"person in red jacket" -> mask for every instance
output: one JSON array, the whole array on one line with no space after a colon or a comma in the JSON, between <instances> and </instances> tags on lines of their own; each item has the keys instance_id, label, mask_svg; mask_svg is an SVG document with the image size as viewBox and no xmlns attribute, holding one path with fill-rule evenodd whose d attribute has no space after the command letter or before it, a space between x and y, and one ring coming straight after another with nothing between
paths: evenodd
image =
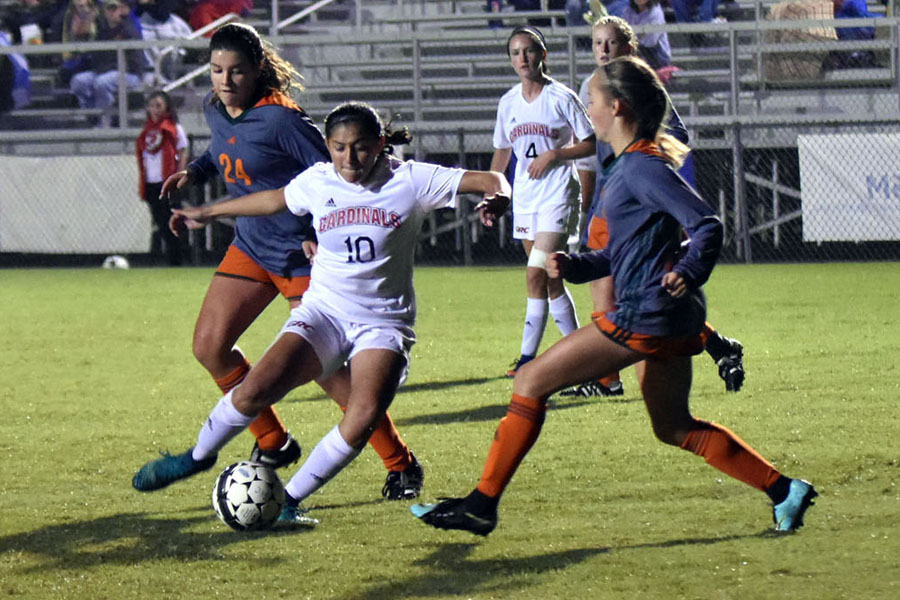
<instances>
[{"instance_id":1,"label":"person in red jacket","mask_svg":"<svg viewBox=\"0 0 900 600\"><path fill-rule=\"evenodd\" d=\"M148 204L155 226L151 241L151 254L162 255L164 249L170 265L180 265L182 253L179 241L168 225L171 214L169 200L160 196L163 183L171 174L186 169L188 158L188 140L184 130L177 120L177 114L167 93L159 90L150 94L146 104L147 118L143 128L136 140L136 154L139 173L139 194L142 200Z\"/></svg>"}]
</instances>

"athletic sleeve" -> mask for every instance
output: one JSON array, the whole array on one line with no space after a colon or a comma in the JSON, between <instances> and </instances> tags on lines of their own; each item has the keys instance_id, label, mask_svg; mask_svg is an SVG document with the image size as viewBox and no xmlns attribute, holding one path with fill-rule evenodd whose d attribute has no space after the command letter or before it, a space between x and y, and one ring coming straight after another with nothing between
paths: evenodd
<instances>
[{"instance_id":1,"label":"athletic sleeve","mask_svg":"<svg viewBox=\"0 0 900 600\"><path fill-rule=\"evenodd\" d=\"M576 284L585 283L610 275L610 263L606 249L583 253L574 253L569 255L570 261L565 276L566 281Z\"/></svg>"},{"instance_id":2,"label":"athletic sleeve","mask_svg":"<svg viewBox=\"0 0 900 600\"><path fill-rule=\"evenodd\" d=\"M310 193L313 186L310 174L312 170L308 169L295 176L285 187L284 190L285 202L289 211L295 215L300 217L310 214L311 208L311 197Z\"/></svg>"},{"instance_id":3,"label":"athletic sleeve","mask_svg":"<svg viewBox=\"0 0 900 600\"><path fill-rule=\"evenodd\" d=\"M277 145L288 155L307 166L330 160L323 136L306 114L300 111L286 108L284 110L285 116L274 129Z\"/></svg>"},{"instance_id":4,"label":"athletic sleeve","mask_svg":"<svg viewBox=\"0 0 900 600\"><path fill-rule=\"evenodd\" d=\"M408 161L410 178L418 203L427 210L454 207L456 203L456 196L458 187L465 170L457 168L450 168L432 164Z\"/></svg>"},{"instance_id":5,"label":"athletic sleeve","mask_svg":"<svg viewBox=\"0 0 900 600\"><path fill-rule=\"evenodd\" d=\"M596 155L576 159L575 164L576 168L581 171L585 171L596 172L598 169L598 159L597 159ZM579 98L584 106L587 107L590 101L589 90L589 83L593 74L590 74L582 83L579 90Z\"/></svg>"},{"instance_id":6,"label":"athletic sleeve","mask_svg":"<svg viewBox=\"0 0 900 600\"><path fill-rule=\"evenodd\" d=\"M632 192L650 206L675 218L687 232L691 240L687 253L672 269L688 279L697 289L707 281L718 258L723 242L723 226L711 207L661 158L653 157L636 164L640 171L640 176L625 178Z\"/></svg>"},{"instance_id":7,"label":"athletic sleeve","mask_svg":"<svg viewBox=\"0 0 900 600\"><path fill-rule=\"evenodd\" d=\"M195 184L201 184L218 175L218 171L215 164L211 158L209 148L207 148L201 155L189 163L188 169L194 172L197 177L194 181Z\"/></svg>"},{"instance_id":8,"label":"athletic sleeve","mask_svg":"<svg viewBox=\"0 0 900 600\"><path fill-rule=\"evenodd\" d=\"M492 142L495 149L502 149L511 148L512 144L507 135L504 124L506 120L507 105L505 101L506 95L499 102Z\"/></svg>"}]
</instances>

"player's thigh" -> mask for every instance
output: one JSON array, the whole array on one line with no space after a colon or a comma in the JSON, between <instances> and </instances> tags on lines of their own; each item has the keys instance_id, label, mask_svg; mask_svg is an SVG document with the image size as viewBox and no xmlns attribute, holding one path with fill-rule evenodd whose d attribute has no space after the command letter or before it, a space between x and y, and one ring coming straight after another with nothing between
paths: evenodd
<instances>
[{"instance_id":1,"label":"player's thigh","mask_svg":"<svg viewBox=\"0 0 900 600\"><path fill-rule=\"evenodd\" d=\"M643 355L612 341L601 332L593 322L563 338L533 360L520 367L515 377L513 386L515 393L532 398L544 398L563 388L608 375L642 359Z\"/></svg>"},{"instance_id":2,"label":"player's thigh","mask_svg":"<svg viewBox=\"0 0 900 600\"><path fill-rule=\"evenodd\" d=\"M220 275L215 275L211 281L199 313L194 332L195 346L220 348L224 351L230 351L238 339L271 302L278 292L273 285L247 279Z\"/></svg>"},{"instance_id":3,"label":"player's thigh","mask_svg":"<svg viewBox=\"0 0 900 600\"><path fill-rule=\"evenodd\" d=\"M322 371L322 366L316 353L309 341L303 337L289 331L283 331L254 366L240 386L235 389L233 399L236 408L245 414L251 414L278 401L293 389L318 377Z\"/></svg>"},{"instance_id":4,"label":"player's thigh","mask_svg":"<svg viewBox=\"0 0 900 600\"><path fill-rule=\"evenodd\" d=\"M346 412L339 426L342 435L347 443L355 447L365 443L387 410L395 395L408 365L407 357L393 350L373 348L358 352L350 361L351 392Z\"/></svg>"}]
</instances>

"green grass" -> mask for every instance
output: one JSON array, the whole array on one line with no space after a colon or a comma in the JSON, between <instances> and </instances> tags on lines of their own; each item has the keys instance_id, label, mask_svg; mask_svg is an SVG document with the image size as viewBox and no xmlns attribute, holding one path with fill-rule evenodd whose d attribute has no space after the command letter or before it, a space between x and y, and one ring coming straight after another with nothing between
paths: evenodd
<instances>
[{"instance_id":1,"label":"green grass","mask_svg":"<svg viewBox=\"0 0 900 600\"><path fill-rule=\"evenodd\" d=\"M209 269L61 270L3 270L0 282L0 595L12 598L542 598L900 598L900 407L899 264L720 266L707 288L711 320L723 333L743 341L748 378L743 392L727 395L708 356L695 359L694 413L729 426L789 475L812 480L822 494L798 535L771 536L771 514L766 496L717 472L695 456L655 442L630 371L625 374L626 396L615 400L553 399L542 436L517 473L502 503L499 528L488 538L428 529L410 516L407 504L380 501L384 469L371 449L307 502L323 522L314 532L234 533L216 520L208 498L218 468L156 494L138 494L129 486L133 471L161 449L181 450L192 443L218 392L190 352L192 325L211 274ZM517 353L524 309L524 278L520 269L420 269L417 273L420 315L410 377L390 411L426 469L425 499L468 492L477 480L494 430L508 403L510 381L499 377ZM338 410L313 385L295 391L278 406L284 419L308 450L338 420ZM263 352L287 316L284 302L276 302L247 333L241 347L254 359ZM246 457L253 442L246 432L222 452L219 468ZM581 315L589 314L587 288L574 287ZM559 338L550 325L545 345Z\"/></svg>"}]
</instances>

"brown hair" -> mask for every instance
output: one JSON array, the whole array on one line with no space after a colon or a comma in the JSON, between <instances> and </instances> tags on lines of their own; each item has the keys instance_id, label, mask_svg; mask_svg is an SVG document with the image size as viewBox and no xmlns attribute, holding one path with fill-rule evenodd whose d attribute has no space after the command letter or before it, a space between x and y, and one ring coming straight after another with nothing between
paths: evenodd
<instances>
[{"instance_id":1,"label":"brown hair","mask_svg":"<svg viewBox=\"0 0 900 600\"><path fill-rule=\"evenodd\" d=\"M261 66L257 92L260 97L270 92L277 91L290 96L293 90L303 91L302 76L289 62L282 58L270 44L262 39L253 27L240 23L227 23L217 29L211 38L209 48L210 54L216 50L224 50L236 52L255 65Z\"/></svg>"},{"instance_id":2,"label":"brown hair","mask_svg":"<svg viewBox=\"0 0 900 600\"><path fill-rule=\"evenodd\" d=\"M665 132L664 124L671 113L671 101L665 89L652 68L639 58L628 56L615 59L597 69L594 74L599 76L591 77L591 85L605 93L609 98L618 100L626 106L631 121L637 124L637 138L655 141L666 159L676 167L680 166L689 151L687 146Z\"/></svg>"}]
</instances>

